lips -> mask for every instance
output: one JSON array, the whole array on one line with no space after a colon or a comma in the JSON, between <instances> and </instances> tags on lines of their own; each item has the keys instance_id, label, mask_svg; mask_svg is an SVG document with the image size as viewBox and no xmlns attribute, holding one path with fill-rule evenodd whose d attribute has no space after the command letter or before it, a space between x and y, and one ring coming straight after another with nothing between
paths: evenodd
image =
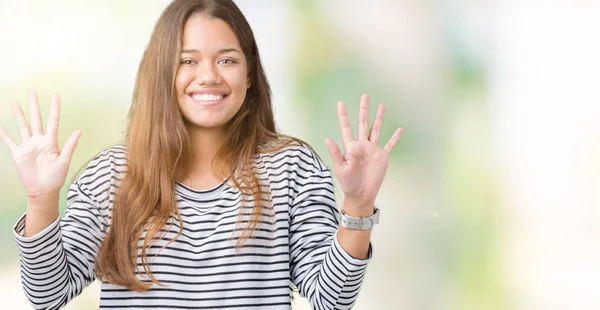
<instances>
[{"instance_id":1,"label":"lips","mask_svg":"<svg viewBox=\"0 0 600 310\"><path fill-rule=\"evenodd\" d=\"M208 92L197 92L187 93L192 98L194 102L201 105L208 106L216 105L222 102L228 96L224 92L216 91L212 91Z\"/></svg>"}]
</instances>

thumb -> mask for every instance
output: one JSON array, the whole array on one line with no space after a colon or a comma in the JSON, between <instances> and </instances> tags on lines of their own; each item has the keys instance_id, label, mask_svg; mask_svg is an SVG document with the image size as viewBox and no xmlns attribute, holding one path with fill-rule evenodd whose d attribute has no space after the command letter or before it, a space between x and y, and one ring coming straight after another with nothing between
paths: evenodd
<instances>
[{"instance_id":1,"label":"thumb","mask_svg":"<svg viewBox=\"0 0 600 310\"><path fill-rule=\"evenodd\" d=\"M65 162L69 165L70 165L71 159L78 142L79 139L82 133L82 131L80 130L76 130L69 136L59 156L59 160Z\"/></svg>"},{"instance_id":2,"label":"thumb","mask_svg":"<svg viewBox=\"0 0 600 310\"><path fill-rule=\"evenodd\" d=\"M339 171L340 166L343 162L343 156L337 143L332 140L326 137L325 142L329 151L329 153L333 161L335 171Z\"/></svg>"}]
</instances>

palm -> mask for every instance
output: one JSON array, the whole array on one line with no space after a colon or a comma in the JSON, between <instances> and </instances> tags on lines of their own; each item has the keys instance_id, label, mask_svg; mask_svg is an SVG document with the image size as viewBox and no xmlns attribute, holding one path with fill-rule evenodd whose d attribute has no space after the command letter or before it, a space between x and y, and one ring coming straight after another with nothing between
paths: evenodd
<instances>
[{"instance_id":1,"label":"palm","mask_svg":"<svg viewBox=\"0 0 600 310\"><path fill-rule=\"evenodd\" d=\"M58 147L57 137L60 109L60 102L58 96L53 97L47 133L43 134L41 117L39 111L39 107L35 93L30 93L31 128L26 122L19 103L15 103L14 107L15 115L21 131L22 142L19 146L13 142L4 129L0 127L0 135L10 149L18 174L29 197L58 191L64 184L73 152L81 131L74 132L68 139L62 152Z\"/></svg>"},{"instance_id":2,"label":"palm","mask_svg":"<svg viewBox=\"0 0 600 310\"><path fill-rule=\"evenodd\" d=\"M336 176L344 193L354 193L354 195L367 198L374 198L377 194L387 170L388 164L388 156L383 150L368 141L353 141L346 145L344 157L345 165L340 166L339 170L335 169Z\"/></svg>"},{"instance_id":3,"label":"palm","mask_svg":"<svg viewBox=\"0 0 600 310\"><path fill-rule=\"evenodd\" d=\"M344 154L342 154L338 146L330 139L326 140L330 153L334 162L335 173L342 190L347 197L369 200L374 200L383 182L388 166L389 154L399 139L402 131L401 127L394 133L384 148L378 147L379 135L382 124L385 106L379 105L376 116L370 131L368 118L369 104L369 99L367 95L363 95L359 112L358 139L354 139L351 126L348 117L345 106L342 102L338 103L338 115L344 143Z\"/></svg>"},{"instance_id":4,"label":"palm","mask_svg":"<svg viewBox=\"0 0 600 310\"><path fill-rule=\"evenodd\" d=\"M13 156L14 161L21 180L28 192L36 193L37 192L49 192L59 190L65 182L67 167L65 163L57 160L60 154L60 149L45 136L34 136L22 143Z\"/></svg>"}]
</instances>

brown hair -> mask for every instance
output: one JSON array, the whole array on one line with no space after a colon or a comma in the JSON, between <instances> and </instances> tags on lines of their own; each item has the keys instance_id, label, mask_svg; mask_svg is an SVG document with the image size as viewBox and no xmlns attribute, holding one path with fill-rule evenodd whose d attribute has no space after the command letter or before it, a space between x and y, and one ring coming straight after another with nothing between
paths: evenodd
<instances>
[{"instance_id":1,"label":"brown hair","mask_svg":"<svg viewBox=\"0 0 600 310\"><path fill-rule=\"evenodd\" d=\"M139 66L125 139L128 154L127 171L118 188L114 201L111 226L101 247L96 262L96 271L103 281L124 286L136 291L146 291L153 284L136 279L138 247L138 241L145 230L146 234L141 253L142 265L146 274L153 283L161 284L151 274L147 258L146 250L152 240L159 238L157 234L169 221L174 213L180 225L179 233L172 241L182 235L183 223L176 203L174 189L176 182L182 178L191 158L191 145L182 115L179 111L175 89L175 78L180 58L184 26L190 16L199 12L223 20L231 27L239 42L246 58L251 86L239 111L227 125L227 136L216 157L229 164L229 171L224 171L224 164L218 174L231 175L235 186L246 195L251 195L254 201L251 217L238 240L238 246L251 237L257 223L263 215L264 208L270 206L270 196L265 196L258 179L252 168L252 157L260 152L277 150L293 143L299 143L309 146L304 141L277 133L272 110L270 87L264 72L255 39L249 24L240 10L231 0L175 0L165 10L159 18ZM261 145L272 145L267 150ZM240 207L240 215L244 208Z\"/></svg>"}]
</instances>

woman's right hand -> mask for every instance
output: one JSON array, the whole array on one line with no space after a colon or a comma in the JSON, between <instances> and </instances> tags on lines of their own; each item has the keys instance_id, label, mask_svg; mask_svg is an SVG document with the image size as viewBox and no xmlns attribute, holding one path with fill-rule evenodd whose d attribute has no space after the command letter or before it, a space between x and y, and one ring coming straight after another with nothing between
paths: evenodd
<instances>
[{"instance_id":1,"label":"woman's right hand","mask_svg":"<svg viewBox=\"0 0 600 310\"><path fill-rule=\"evenodd\" d=\"M60 99L57 94L53 94L46 133L44 133L37 95L34 91L30 91L28 95L30 107L30 120L31 126L27 123L22 109L18 101L13 104L14 113L20 130L22 141L20 145L16 144L9 136L4 128L0 127L0 136L11 151L13 160L17 169L19 176L29 198L34 199L45 196L57 194L64 184L73 153L81 134L81 130L77 130L70 134L61 152L58 146L58 133L60 114Z\"/></svg>"}]
</instances>

